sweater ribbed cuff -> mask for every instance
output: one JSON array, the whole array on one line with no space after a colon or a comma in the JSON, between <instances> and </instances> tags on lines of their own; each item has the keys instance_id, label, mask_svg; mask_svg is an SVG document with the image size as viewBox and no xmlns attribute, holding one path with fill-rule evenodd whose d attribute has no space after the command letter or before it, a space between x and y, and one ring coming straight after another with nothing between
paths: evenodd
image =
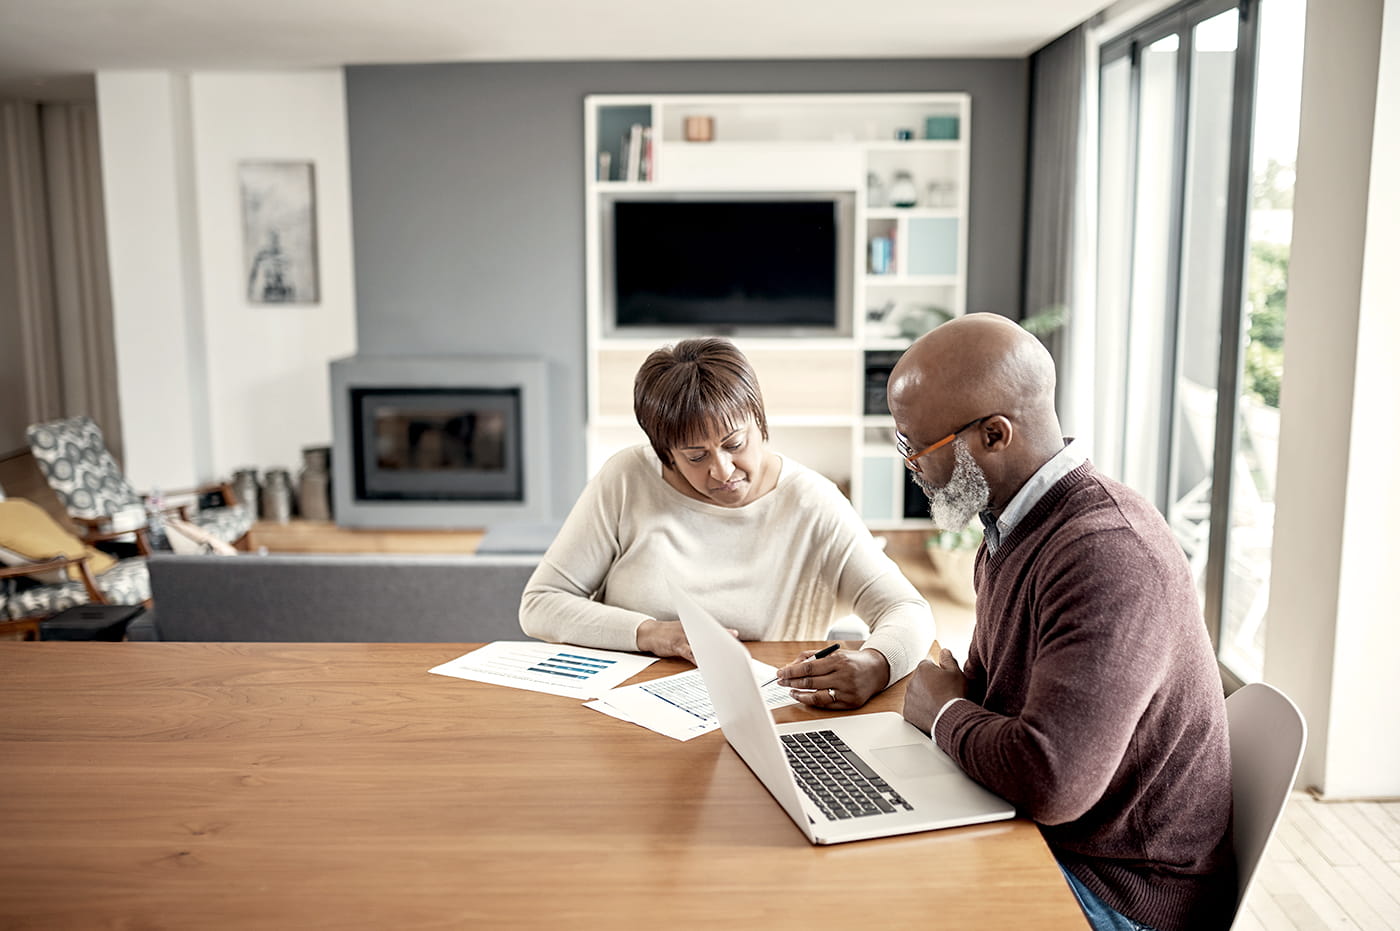
<instances>
[{"instance_id":1,"label":"sweater ribbed cuff","mask_svg":"<svg viewBox=\"0 0 1400 931\"><path fill-rule=\"evenodd\" d=\"M876 650L884 656L890 667L890 678L886 687L891 686L913 671L918 660L911 660L905 647L896 636L883 636L877 631L861 645L861 649L869 649Z\"/></svg>"}]
</instances>

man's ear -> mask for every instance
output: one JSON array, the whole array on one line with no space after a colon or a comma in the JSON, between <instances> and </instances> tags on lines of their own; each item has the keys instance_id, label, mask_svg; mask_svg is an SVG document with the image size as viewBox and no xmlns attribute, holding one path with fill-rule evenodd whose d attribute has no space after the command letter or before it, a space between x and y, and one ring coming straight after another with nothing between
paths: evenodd
<instances>
[{"instance_id":1,"label":"man's ear","mask_svg":"<svg viewBox=\"0 0 1400 931\"><path fill-rule=\"evenodd\" d=\"M988 451L1005 451L1009 446L1013 437L1014 429L1012 422L1003 415L997 414L987 418L980 426L978 435L983 448Z\"/></svg>"}]
</instances>

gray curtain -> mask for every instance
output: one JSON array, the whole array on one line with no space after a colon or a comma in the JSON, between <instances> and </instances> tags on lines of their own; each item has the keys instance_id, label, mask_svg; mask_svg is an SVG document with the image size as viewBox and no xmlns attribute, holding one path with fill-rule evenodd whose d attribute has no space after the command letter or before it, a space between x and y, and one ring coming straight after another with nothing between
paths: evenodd
<instances>
[{"instance_id":1,"label":"gray curtain","mask_svg":"<svg viewBox=\"0 0 1400 931\"><path fill-rule=\"evenodd\" d=\"M105 234L96 105L90 101L47 103L14 100L0 102L0 215L6 232L0 233L0 330L16 335L0 352L0 391L5 399L0 425L0 453L25 448L23 429L27 424L66 416L89 415L103 428L109 450L120 459L121 447L114 340Z\"/></svg>"},{"instance_id":2,"label":"gray curtain","mask_svg":"<svg viewBox=\"0 0 1400 931\"><path fill-rule=\"evenodd\" d=\"M43 154L38 104L26 101L0 100L0 335L0 456L27 448L23 429L31 421L62 415L62 398L57 366L57 337L53 314L47 212L43 196Z\"/></svg>"},{"instance_id":3,"label":"gray curtain","mask_svg":"<svg viewBox=\"0 0 1400 931\"><path fill-rule=\"evenodd\" d=\"M1023 306L1026 318L1057 307L1067 309L1067 325L1042 337L1060 368L1060 385L1067 385L1064 368L1068 363L1068 329L1075 326L1073 290L1075 219L1086 72L1085 51L1087 27L1081 25L1035 52L1031 59L1031 110L1026 228L1026 264Z\"/></svg>"}]
</instances>

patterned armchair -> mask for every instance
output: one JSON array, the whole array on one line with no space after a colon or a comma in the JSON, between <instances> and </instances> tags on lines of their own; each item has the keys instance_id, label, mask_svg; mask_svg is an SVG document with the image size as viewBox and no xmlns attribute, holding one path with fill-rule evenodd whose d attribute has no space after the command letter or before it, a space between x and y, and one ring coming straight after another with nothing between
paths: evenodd
<instances>
[{"instance_id":1,"label":"patterned armchair","mask_svg":"<svg viewBox=\"0 0 1400 931\"><path fill-rule=\"evenodd\" d=\"M0 499L0 622L9 627L32 626L36 632L39 621L76 605L89 604L137 605L150 602L150 586L145 558L138 557L118 560L85 544L35 504L22 498Z\"/></svg>"},{"instance_id":2,"label":"patterned armchair","mask_svg":"<svg viewBox=\"0 0 1400 931\"><path fill-rule=\"evenodd\" d=\"M28 426L27 436L31 451L44 477L88 542L117 533L128 533L145 527L148 519L145 498L132 487L107 449L100 428L88 417L81 416ZM253 516L236 502L231 488L224 483L167 493L166 497L196 496L218 491L225 505L202 509L192 515L185 506L176 509L179 516L224 542L233 543L241 539L252 524Z\"/></svg>"}]
</instances>

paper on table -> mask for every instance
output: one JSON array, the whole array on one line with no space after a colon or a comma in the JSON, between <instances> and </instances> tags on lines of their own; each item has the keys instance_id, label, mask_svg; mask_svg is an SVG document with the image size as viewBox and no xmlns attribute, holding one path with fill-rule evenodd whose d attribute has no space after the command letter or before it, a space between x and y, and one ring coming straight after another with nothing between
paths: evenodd
<instances>
[{"instance_id":1,"label":"paper on table","mask_svg":"<svg viewBox=\"0 0 1400 931\"><path fill-rule=\"evenodd\" d=\"M581 699L595 698L634 675L658 659L627 653L531 641L497 641L431 669L431 673L525 689Z\"/></svg>"},{"instance_id":2,"label":"paper on table","mask_svg":"<svg viewBox=\"0 0 1400 931\"><path fill-rule=\"evenodd\" d=\"M719 725L699 670L690 671L633 685L613 689L585 706L647 728L672 738L684 741L716 729ZM798 703L791 697L789 689L773 683L761 689L767 708L772 709ZM756 683L772 678L777 668L751 659Z\"/></svg>"}]
</instances>

